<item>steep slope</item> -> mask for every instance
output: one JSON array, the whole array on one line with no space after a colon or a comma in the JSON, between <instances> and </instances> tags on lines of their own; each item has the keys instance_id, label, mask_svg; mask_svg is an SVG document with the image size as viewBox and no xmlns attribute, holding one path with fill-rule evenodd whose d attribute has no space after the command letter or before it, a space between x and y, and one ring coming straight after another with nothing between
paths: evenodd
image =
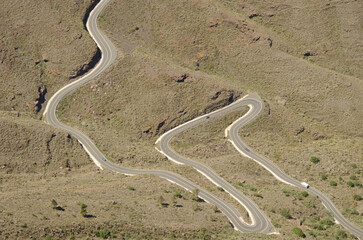
<instances>
[{"instance_id":1,"label":"steep slope","mask_svg":"<svg viewBox=\"0 0 363 240\"><path fill-rule=\"evenodd\" d=\"M0 10L0 19L2 23L0 30L0 60L1 64L0 79L0 102L1 110L32 111L39 112L49 95L69 81L70 77L75 77L81 69L86 69L93 56L97 54L95 43L90 38L83 25L82 19L92 1L90 0L84 1L70 0L68 1L18 1L4 2Z\"/></svg>"}]
</instances>

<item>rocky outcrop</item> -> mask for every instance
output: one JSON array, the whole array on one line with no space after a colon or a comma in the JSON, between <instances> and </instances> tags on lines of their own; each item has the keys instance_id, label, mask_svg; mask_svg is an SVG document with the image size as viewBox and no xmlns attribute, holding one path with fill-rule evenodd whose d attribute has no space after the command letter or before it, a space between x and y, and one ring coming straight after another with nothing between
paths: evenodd
<instances>
[{"instance_id":1,"label":"rocky outcrop","mask_svg":"<svg viewBox=\"0 0 363 240\"><path fill-rule=\"evenodd\" d=\"M101 0L94 0L91 4L86 10L85 14L82 21L83 21L84 27L87 31L86 25L88 18L90 14L90 13L100 1Z\"/></svg>"},{"instance_id":2,"label":"rocky outcrop","mask_svg":"<svg viewBox=\"0 0 363 240\"><path fill-rule=\"evenodd\" d=\"M97 50L90 61L91 62L85 63L77 70L72 71L72 72L69 78L72 79L76 78L81 76L87 72L91 69L100 61L101 57L101 52L99 48L97 46ZM101 0L94 0L91 4L86 10L85 14L83 18L84 29L88 31L86 27L87 20L90 14L90 13L100 1ZM79 37L77 34L76 38L81 38L82 36L82 34L81 33Z\"/></svg>"},{"instance_id":3,"label":"rocky outcrop","mask_svg":"<svg viewBox=\"0 0 363 240\"><path fill-rule=\"evenodd\" d=\"M182 75L177 77L173 77L173 80L176 82L181 83L179 82L183 82L190 76L187 74L182 74Z\"/></svg>"},{"instance_id":4,"label":"rocky outcrop","mask_svg":"<svg viewBox=\"0 0 363 240\"><path fill-rule=\"evenodd\" d=\"M82 76L84 74L94 67L99 61L101 58L101 52L99 48L98 47L96 52L90 61L91 62L85 63L77 70L72 71L72 72L69 78L72 79Z\"/></svg>"},{"instance_id":5,"label":"rocky outcrop","mask_svg":"<svg viewBox=\"0 0 363 240\"><path fill-rule=\"evenodd\" d=\"M228 105L235 101L241 94L241 93L230 90L223 89L214 93L212 97L211 98L214 102L210 105L205 108L203 112L204 113L208 113L223 107Z\"/></svg>"},{"instance_id":6,"label":"rocky outcrop","mask_svg":"<svg viewBox=\"0 0 363 240\"><path fill-rule=\"evenodd\" d=\"M158 123L146 127L141 131L143 136L153 136L160 135L169 130L183 123L193 119L203 114L205 114L221 108L232 103L241 96L241 93L230 90L223 89L215 92L209 99L213 102L201 111L196 110L192 111L186 109L182 109L176 112L174 115L160 119Z\"/></svg>"}]
</instances>

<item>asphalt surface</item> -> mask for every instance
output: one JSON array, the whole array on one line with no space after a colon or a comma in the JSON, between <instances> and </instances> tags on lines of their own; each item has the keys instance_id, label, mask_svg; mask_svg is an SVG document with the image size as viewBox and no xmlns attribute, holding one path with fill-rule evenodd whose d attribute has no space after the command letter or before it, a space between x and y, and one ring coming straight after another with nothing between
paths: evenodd
<instances>
[{"instance_id":1,"label":"asphalt surface","mask_svg":"<svg viewBox=\"0 0 363 240\"><path fill-rule=\"evenodd\" d=\"M228 127L225 132L226 136L232 143L235 148L242 154L252 159L261 165L271 173L279 180L288 184L298 187L303 188L309 193L318 197L323 204L332 214L335 220L353 234L359 237L363 237L363 230L353 224L346 219L344 217L331 201L323 193L316 189L310 186L306 188L301 185L301 182L293 178L282 171L276 165L266 158L256 153L250 149L243 142L239 136L238 131L241 127L245 125L251 121L262 111L263 107L263 102L257 94L248 96L245 100L250 107L250 111L254 114L247 114L237 120Z\"/></svg>"},{"instance_id":2,"label":"asphalt surface","mask_svg":"<svg viewBox=\"0 0 363 240\"><path fill-rule=\"evenodd\" d=\"M87 29L101 50L102 56L100 61L91 72L61 89L54 94L49 101L43 114L46 122L51 125L65 130L77 138L96 165L103 169L107 169L128 175L145 174L150 174L158 176L178 185L192 192L193 190L198 189L198 196L202 199L218 207L219 210L226 215L235 229L244 232L259 232L268 234L276 232L268 220L255 205L255 204L240 193L236 191L235 195L240 197L247 206L254 223L250 225L243 222L241 216L237 210L201 187L177 174L168 171L160 170L141 170L126 168L115 164L107 160L102 160L103 158L107 159L99 150L89 137L78 130L64 124L59 121L56 116L56 108L61 99L68 94L94 79L107 69L117 57L117 53L116 49L110 40L106 36L101 33L97 27L97 17L110 0L102 0L94 9L90 14L87 23Z\"/></svg>"},{"instance_id":3,"label":"asphalt surface","mask_svg":"<svg viewBox=\"0 0 363 240\"><path fill-rule=\"evenodd\" d=\"M160 170L141 170L126 168L115 164L107 160L102 160L105 156L101 153L92 141L84 134L78 130L59 122L56 116L56 108L60 100L66 95L92 80L108 68L117 57L117 53L116 49L110 40L97 29L97 17L110 0L102 0L94 9L90 14L87 23L87 29L101 50L102 56L100 61L93 70L83 77L62 88L52 96L48 103L44 112L45 121L49 124L67 131L77 138L96 165L103 169L107 169L129 175L144 174L152 174L168 180L190 191L197 189L199 190L198 196L208 202L218 207L218 209L226 215L236 230L243 232L259 232L269 234L276 233L272 225L268 219L251 200L237 190L212 170L202 164L183 157L174 152L168 145L171 138L177 134L204 122L223 115L235 109L246 105L250 105L250 111L226 129L226 134L232 143L240 153L253 159L263 166L281 181L296 186L301 187L301 183L282 172L279 168L267 159L254 152L245 145L238 135L238 129L255 118L261 111L263 107L263 103L257 94L252 94L210 114L196 118L173 129L164 134L157 140L156 145L157 149L171 160L180 164L185 164L193 167L217 185L221 187L243 205L249 213L252 220L252 224L245 223L236 209L219 199L209 192L177 174L168 171ZM307 191L311 194L318 196L327 208L332 212L335 219L355 235L362 237L363 235L362 230L347 221L334 206L329 199L316 189L310 187Z\"/></svg>"}]
</instances>

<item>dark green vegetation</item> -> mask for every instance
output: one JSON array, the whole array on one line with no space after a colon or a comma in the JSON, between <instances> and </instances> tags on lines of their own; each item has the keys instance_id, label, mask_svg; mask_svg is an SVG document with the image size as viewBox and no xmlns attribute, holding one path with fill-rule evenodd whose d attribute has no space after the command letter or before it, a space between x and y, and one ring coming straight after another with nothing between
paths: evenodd
<instances>
[{"instance_id":1,"label":"dark green vegetation","mask_svg":"<svg viewBox=\"0 0 363 240\"><path fill-rule=\"evenodd\" d=\"M298 237L305 238L306 236L300 228L296 227L295 228L294 226L293 231Z\"/></svg>"},{"instance_id":2,"label":"dark green vegetation","mask_svg":"<svg viewBox=\"0 0 363 240\"><path fill-rule=\"evenodd\" d=\"M105 228L103 228L99 230L93 230L93 232L96 236L101 238L104 239L110 239L115 237L114 234L107 229Z\"/></svg>"},{"instance_id":3,"label":"dark green vegetation","mask_svg":"<svg viewBox=\"0 0 363 240\"><path fill-rule=\"evenodd\" d=\"M313 156L310 158L310 160L313 164L314 162L315 164L320 162L320 158Z\"/></svg>"}]
</instances>

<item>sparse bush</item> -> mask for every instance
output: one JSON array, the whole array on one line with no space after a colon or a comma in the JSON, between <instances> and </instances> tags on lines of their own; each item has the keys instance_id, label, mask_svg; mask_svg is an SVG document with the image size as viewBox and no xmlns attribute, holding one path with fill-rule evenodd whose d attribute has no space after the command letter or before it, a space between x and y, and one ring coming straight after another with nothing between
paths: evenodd
<instances>
[{"instance_id":1,"label":"sparse bush","mask_svg":"<svg viewBox=\"0 0 363 240\"><path fill-rule=\"evenodd\" d=\"M221 187L219 186L218 185L217 190L222 191L223 191L225 190Z\"/></svg>"},{"instance_id":2,"label":"sparse bush","mask_svg":"<svg viewBox=\"0 0 363 240\"><path fill-rule=\"evenodd\" d=\"M52 199L51 202L52 208L55 209L57 208L58 204L56 201L57 200Z\"/></svg>"},{"instance_id":3,"label":"sparse bush","mask_svg":"<svg viewBox=\"0 0 363 240\"><path fill-rule=\"evenodd\" d=\"M352 180L357 180L357 177L355 175L351 175L350 178Z\"/></svg>"},{"instance_id":4,"label":"sparse bush","mask_svg":"<svg viewBox=\"0 0 363 240\"><path fill-rule=\"evenodd\" d=\"M330 186L337 186L337 182L335 181L331 181L329 182Z\"/></svg>"},{"instance_id":5,"label":"sparse bush","mask_svg":"<svg viewBox=\"0 0 363 240\"><path fill-rule=\"evenodd\" d=\"M326 174L321 174L321 179L323 180L327 180L327 178L328 178Z\"/></svg>"},{"instance_id":6,"label":"sparse bush","mask_svg":"<svg viewBox=\"0 0 363 240\"><path fill-rule=\"evenodd\" d=\"M345 231L339 229L337 232L336 237L337 240L344 239L346 239L348 237Z\"/></svg>"},{"instance_id":7,"label":"sparse bush","mask_svg":"<svg viewBox=\"0 0 363 240\"><path fill-rule=\"evenodd\" d=\"M362 197L360 195L356 194L353 196L353 199L356 201L361 201L362 199Z\"/></svg>"},{"instance_id":8,"label":"sparse bush","mask_svg":"<svg viewBox=\"0 0 363 240\"><path fill-rule=\"evenodd\" d=\"M329 219L326 218L322 220L321 219L320 224L330 226L334 225L334 222Z\"/></svg>"},{"instance_id":9,"label":"sparse bush","mask_svg":"<svg viewBox=\"0 0 363 240\"><path fill-rule=\"evenodd\" d=\"M261 198L262 198L264 197L260 194L259 193L255 193L254 196Z\"/></svg>"},{"instance_id":10,"label":"sparse bush","mask_svg":"<svg viewBox=\"0 0 363 240\"><path fill-rule=\"evenodd\" d=\"M275 228L280 228L283 226L274 220L272 220L272 223Z\"/></svg>"},{"instance_id":11,"label":"sparse bush","mask_svg":"<svg viewBox=\"0 0 363 240\"><path fill-rule=\"evenodd\" d=\"M48 236L47 236L43 239L46 240L52 240L52 237Z\"/></svg>"},{"instance_id":12,"label":"sparse bush","mask_svg":"<svg viewBox=\"0 0 363 240\"><path fill-rule=\"evenodd\" d=\"M354 170L355 169L357 168L357 164L356 163L352 163L351 166Z\"/></svg>"},{"instance_id":13,"label":"sparse bush","mask_svg":"<svg viewBox=\"0 0 363 240\"><path fill-rule=\"evenodd\" d=\"M217 206L213 205L212 210L213 208L214 213L220 213L221 212L218 208Z\"/></svg>"},{"instance_id":14,"label":"sparse bush","mask_svg":"<svg viewBox=\"0 0 363 240\"><path fill-rule=\"evenodd\" d=\"M192 207L193 211L202 211L202 209L199 205L198 203L194 202L193 206Z\"/></svg>"},{"instance_id":15,"label":"sparse bush","mask_svg":"<svg viewBox=\"0 0 363 240\"><path fill-rule=\"evenodd\" d=\"M216 222L217 221L217 217L213 215L212 216L211 214L210 219L212 222Z\"/></svg>"},{"instance_id":16,"label":"sparse bush","mask_svg":"<svg viewBox=\"0 0 363 240\"><path fill-rule=\"evenodd\" d=\"M174 192L174 196L178 198L182 198L182 194L181 196L180 192L176 191Z\"/></svg>"},{"instance_id":17,"label":"sparse bush","mask_svg":"<svg viewBox=\"0 0 363 240\"><path fill-rule=\"evenodd\" d=\"M104 228L100 230L93 230L93 232L96 236L101 238L106 239L114 238L114 234L112 232L105 228Z\"/></svg>"},{"instance_id":18,"label":"sparse bush","mask_svg":"<svg viewBox=\"0 0 363 240\"><path fill-rule=\"evenodd\" d=\"M306 198L307 197L309 196L308 192L304 191L300 193L302 194L301 195Z\"/></svg>"},{"instance_id":19,"label":"sparse bush","mask_svg":"<svg viewBox=\"0 0 363 240\"><path fill-rule=\"evenodd\" d=\"M348 181L347 184L349 187L354 187L354 183L352 181Z\"/></svg>"},{"instance_id":20,"label":"sparse bush","mask_svg":"<svg viewBox=\"0 0 363 240\"><path fill-rule=\"evenodd\" d=\"M284 188L283 193L284 193L286 197L290 196L290 191L285 189Z\"/></svg>"},{"instance_id":21,"label":"sparse bush","mask_svg":"<svg viewBox=\"0 0 363 240\"><path fill-rule=\"evenodd\" d=\"M352 209L351 212L352 215L359 215L359 213L356 209Z\"/></svg>"},{"instance_id":22,"label":"sparse bush","mask_svg":"<svg viewBox=\"0 0 363 240\"><path fill-rule=\"evenodd\" d=\"M311 231L308 231L308 233L311 237L312 236L316 238L316 235L313 231L309 230Z\"/></svg>"},{"instance_id":23,"label":"sparse bush","mask_svg":"<svg viewBox=\"0 0 363 240\"><path fill-rule=\"evenodd\" d=\"M320 162L320 158L314 156L313 155L310 159L311 162L315 164L319 163Z\"/></svg>"},{"instance_id":24,"label":"sparse bush","mask_svg":"<svg viewBox=\"0 0 363 240\"><path fill-rule=\"evenodd\" d=\"M362 187L362 184L358 181L353 181L353 184L357 187Z\"/></svg>"},{"instance_id":25,"label":"sparse bush","mask_svg":"<svg viewBox=\"0 0 363 240\"><path fill-rule=\"evenodd\" d=\"M281 212L280 212L282 216L286 218L287 219L292 219L292 217L289 211L290 210L285 209L281 209Z\"/></svg>"},{"instance_id":26,"label":"sparse bush","mask_svg":"<svg viewBox=\"0 0 363 240\"><path fill-rule=\"evenodd\" d=\"M306 236L300 228L296 227L295 228L294 226L293 231L298 237L305 238Z\"/></svg>"},{"instance_id":27,"label":"sparse bush","mask_svg":"<svg viewBox=\"0 0 363 240\"><path fill-rule=\"evenodd\" d=\"M163 196L161 195L160 195L157 200L159 204L163 205L161 204L163 204L165 200Z\"/></svg>"},{"instance_id":28,"label":"sparse bush","mask_svg":"<svg viewBox=\"0 0 363 240\"><path fill-rule=\"evenodd\" d=\"M212 210L213 208L214 213L219 213L220 211L217 206L213 205Z\"/></svg>"},{"instance_id":29,"label":"sparse bush","mask_svg":"<svg viewBox=\"0 0 363 240\"><path fill-rule=\"evenodd\" d=\"M200 199L198 195L199 195L199 189L193 189L192 194L192 199L195 201L199 201Z\"/></svg>"},{"instance_id":30,"label":"sparse bush","mask_svg":"<svg viewBox=\"0 0 363 240\"><path fill-rule=\"evenodd\" d=\"M129 33L132 33L139 30L139 27L137 26L134 27L129 30Z\"/></svg>"},{"instance_id":31,"label":"sparse bush","mask_svg":"<svg viewBox=\"0 0 363 240\"><path fill-rule=\"evenodd\" d=\"M80 206L81 208L80 213L83 217L87 217L88 216L87 211L87 205L83 203L81 203Z\"/></svg>"}]
</instances>

